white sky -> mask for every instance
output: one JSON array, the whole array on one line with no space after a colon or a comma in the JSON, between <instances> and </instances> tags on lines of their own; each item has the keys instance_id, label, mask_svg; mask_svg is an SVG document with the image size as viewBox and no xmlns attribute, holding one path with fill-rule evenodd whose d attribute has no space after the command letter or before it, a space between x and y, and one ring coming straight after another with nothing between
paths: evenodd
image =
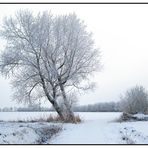
<instances>
[{"instance_id":1,"label":"white sky","mask_svg":"<svg viewBox=\"0 0 148 148\"><path fill-rule=\"evenodd\" d=\"M94 91L85 92L86 94L82 93L79 97L79 104L88 104L98 102L114 101L118 101L120 94L127 90L129 88L137 84L142 85L148 90L148 70L147 66L148 62L148 5L108 5L110 4L102 5L67 5L55 5L51 4L47 5L39 4L41 5L19 5L21 4L13 5L4 5L0 4L0 24L3 16L14 14L14 12L20 9L25 9L27 8L35 12L46 10L50 10L54 14L66 14L71 12L75 12L86 24L89 30L93 32L96 46L100 48L102 52L102 63L104 67L101 72L98 73L91 79L97 83L97 86ZM12 93L11 86L4 78L0 77L0 103L1 107L8 106L17 106L16 102L11 102L11 97Z\"/></svg>"}]
</instances>

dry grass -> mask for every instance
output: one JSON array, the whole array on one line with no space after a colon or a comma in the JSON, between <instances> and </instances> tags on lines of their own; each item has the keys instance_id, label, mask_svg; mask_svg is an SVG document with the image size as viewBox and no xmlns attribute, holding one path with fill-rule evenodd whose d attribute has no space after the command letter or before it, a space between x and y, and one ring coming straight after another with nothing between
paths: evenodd
<instances>
[{"instance_id":1,"label":"dry grass","mask_svg":"<svg viewBox=\"0 0 148 148\"><path fill-rule=\"evenodd\" d=\"M82 120L79 115L77 115L73 118L72 119L66 118L63 120L57 115L58 116L49 115L48 117L46 116L47 117L43 116L45 117L35 118L29 118L24 120L20 120L10 121L11 122L21 122L19 123L28 122L32 122L30 123L39 122L48 122L59 123L63 122L61 123L72 123L77 124L82 122Z\"/></svg>"},{"instance_id":2,"label":"dry grass","mask_svg":"<svg viewBox=\"0 0 148 148\"><path fill-rule=\"evenodd\" d=\"M69 119L70 118L66 118L63 120L58 116L54 116L50 115L46 120L46 122L57 122L70 123L75 123L76 124L82 122L82 121L79 115L75 116L76 117Z\"/></svg>"},{"instance_id":3,"label":"dry grass","mask_svg":"<svg viewBox=\"0 0 148 148\"><path fill-rule=\"evenodd\" d=\"M63 122L66 123L72 123L77 124L82 122L82 120L79 115L75 115L77 116L74 116L74 118L70 118L69 120L69 118L65 118Z\"/></svg>"}]
</instances>

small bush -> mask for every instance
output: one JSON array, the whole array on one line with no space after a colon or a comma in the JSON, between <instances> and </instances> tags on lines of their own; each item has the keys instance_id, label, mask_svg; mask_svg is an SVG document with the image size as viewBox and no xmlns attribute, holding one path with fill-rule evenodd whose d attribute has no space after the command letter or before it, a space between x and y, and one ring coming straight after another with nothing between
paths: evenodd
<instances>
[{"instance_id":1,"label":"small bush","mask_svg":"<svg viewBox=\"0 0 148 148\"><path fill-rule=\"evenodd\" d=\"M120 119L115 120L118 122L123 122L137 120L137 118L132 115L127 113L123 113L119 118Z\"/></svg>"}]
</instances>

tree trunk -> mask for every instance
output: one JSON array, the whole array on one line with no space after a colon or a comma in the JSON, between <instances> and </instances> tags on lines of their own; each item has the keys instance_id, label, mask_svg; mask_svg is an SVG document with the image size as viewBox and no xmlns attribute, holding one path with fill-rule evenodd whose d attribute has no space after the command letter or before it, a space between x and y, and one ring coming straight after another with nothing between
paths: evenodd
<instances>
[{"instance_id":1,"label":"tree trunk","mask_svg":"<svg viewBox=\"0 0 148 148\"><path fill-rule=\"evenodd\" d=\"M60 88L62 93L63 98L65 106L67 110L67 116L68 120L74 120L74 114L67 99L64 87L63 86L61 83L60 79L58 79Z\"/></svg>"},{"instance_id":2,"label":"tree trunk","mask_svg":"<svg viewBox=\"0 0 148 148\"><path fill-rule=\"evenodd\" d=\"M61 109L56 101L57 100L49 95L51 94L49 94L45 84L45 82L40 70L39 69L40 75L40 76L42 83L43 89L47 98L49 101L53 106L56 111L60 117L62 121L63 119L63 122L65 118L64 117L63 113Z\"/></svg>"},{"instance_id":3,"label":"tree trunk","mask_svg":"<svg viewBox=\"0 0 148 148\"><path fill-rule=\"evenodd\" d=\"M43 89L44 87L44 91L46 95L46 96L51 104L52 104L54 108L60 117L62 121L63 120L64 122L64 116L62 110L59 106L58 103L57 103L55 98L51 99L51 98L47 90L45 84L44 86Z\"/></svg>"},{"instance_id":4,"label":"tree trunk","mask_svg":"<svg viewBox=\"0 0 148 148\"><path fill-rule=\"evenodd\" d=\"M58 104L55 100L53 101L51 101L48 99L53 106L56 111L60 117L62 121L63 119L63 122L65 118L61 109Z\"/></svg>"},{"instance_id":5,"label":"tree trunk","mask_svg":"<svg viewBox=\"0 0 148 148\"><path fill-rule=\"evenodd\" d=\"M48 92L47 88L46 87L45 82L40 69L39 62L39 58L37 62L38 64L39 72L42 83L43 89L48 99L52 104L55 109L63 121L65 120L65 119L70 121L74 121L74 114L70 107L69 103L67 99L65 91L62 83L61 82L60 78L59 78L57 74L59 84L62 94L65 106L66 106L67 111L66 118L64 115L62 110L59 106L54 97L53 99Z\"/></svg>"}]
</instances>

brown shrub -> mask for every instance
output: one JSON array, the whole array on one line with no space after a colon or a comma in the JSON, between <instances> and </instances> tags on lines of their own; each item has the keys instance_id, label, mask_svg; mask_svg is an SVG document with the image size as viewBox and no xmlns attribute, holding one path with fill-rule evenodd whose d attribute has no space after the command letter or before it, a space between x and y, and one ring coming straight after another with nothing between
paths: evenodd
<instances>
[{"instance_id":1,"label":"brown shrub","mask_svg":"<svg viewBox=\"0 0 148 148\"><path fill-rule=\"evenodd\" d=\"M46 120L48 122L58 122L71 123L75 123L76 124L82 122L82 121L79 115L75 116L73 117L75 118L66 118L66 116L64 120L63 120L59 117L61 116L54 116L50 115Z\"/></svg>"}]
</instances>

